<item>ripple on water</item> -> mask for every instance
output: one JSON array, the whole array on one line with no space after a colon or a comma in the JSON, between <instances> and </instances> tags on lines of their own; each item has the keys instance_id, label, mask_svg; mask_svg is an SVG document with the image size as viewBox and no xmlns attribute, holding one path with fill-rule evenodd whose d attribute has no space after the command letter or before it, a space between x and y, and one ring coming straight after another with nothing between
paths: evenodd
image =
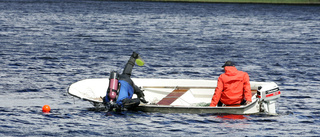
<instances>
[{"instance_id":1,"label":"ripple on water","mask_svg":"<svg viewBox=\"0 0 320 137\"><path fill-rule=\"evenodd\" d=\"M320 77L319 64L320 54L319 46L320 36L319 30L320 10L319 6L293 5L235 4L172 3L137 2L115 1L76 0L60 1L51 0L26 2L27 0L0 1L0 47L0 98L1 102L0 113L0 135L9 136L162 136L275 136L319 136L319 81ZM278 116L260 115L240 115L206 114L195 115L187 114L169 114L134 112L117 113L113 112L107 113L102 110L92 110L92 105L85 101L71 98L65 95L67 87L72 83L83 79L108 77L110 70L121 70L133 50L141 53L142 57L146 62L146 66L134 68L133 77L150 78L216 79L224 71L221 67L226 60L232 60L236 62L239 69L248 72L252 81L275 81L280 87L283 96L277 101ZM50 113L42 113L41 109L44 104L49 104L52 109Z\"/></svg>"}]
</instances>

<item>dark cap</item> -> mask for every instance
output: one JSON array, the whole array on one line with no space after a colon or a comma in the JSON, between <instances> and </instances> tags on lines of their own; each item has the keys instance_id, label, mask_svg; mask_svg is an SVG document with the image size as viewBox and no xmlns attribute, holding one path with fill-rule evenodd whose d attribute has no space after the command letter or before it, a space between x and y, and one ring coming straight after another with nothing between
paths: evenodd
<instances>
[{"instance_id":1,"label":"dark cap","mask_svg":"<svg viewBox=\"0 0 320 137\"><path fill-rule=\"evenodd\" d=\"M224 65L221 67L230 66L235 66L235 64L231 61L226 61Z\"/></svg>"}]
</instances>

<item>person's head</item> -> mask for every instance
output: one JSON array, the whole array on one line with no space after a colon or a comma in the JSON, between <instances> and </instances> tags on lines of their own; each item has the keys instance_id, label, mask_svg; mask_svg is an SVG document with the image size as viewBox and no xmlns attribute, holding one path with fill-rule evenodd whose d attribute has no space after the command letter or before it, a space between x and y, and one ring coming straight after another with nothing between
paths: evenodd
<instances>
[{"instance_id":1,"label":"person's head","mask_svg":"<svg viewBox=\"0 0 320 137\"><path fill-rule=\"evenodd\" d=\"M231 61L226 61L224 65L221 67L224 68L227 66L235 66L235 63Z\"/></svg>"}]
</instances>

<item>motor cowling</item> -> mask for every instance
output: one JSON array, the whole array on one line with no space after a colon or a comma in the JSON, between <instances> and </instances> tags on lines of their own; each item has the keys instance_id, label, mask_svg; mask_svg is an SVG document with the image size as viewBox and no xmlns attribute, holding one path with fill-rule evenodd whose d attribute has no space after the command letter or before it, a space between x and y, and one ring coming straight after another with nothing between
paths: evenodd
<instances>
[{"instance_id":1,"label":"motor cowling","mask_svg":"<svg viewBox=\"0 0 320 137\"><path fill-rule=\"evenodd\" d=\"M272 83L261 86L258 87L257 96L258 97L260 101L267 101L274 100L280 97L281 93L279 87L275 84L270 84Z\"/></svg>"},{"instance_id":2,"label":"motor cowling","mask_svg":"<svg viewBox=\"0 0 320 137\"><path fill-rule=\"evenodd\" d=\"M108 95L109 100L112 102L116 100L118 94L119 80L119 73L115 72L117 71L112 71L110 74L109 80Z\"/></svg>"},{"instance_id":3,"label":"motor cowling","mask_svg":"<svg viewBox=\"0 0 320 137\"><path fill-rule=\"evenodd\" d=\"M258 99L259 97L260 111L260 112L264 112L270 114L276 114L276 101L279 97L280 98L281 93L279 87L274 83L269 83L258 87L257 96Z\"/></svg>"}]
</instances>

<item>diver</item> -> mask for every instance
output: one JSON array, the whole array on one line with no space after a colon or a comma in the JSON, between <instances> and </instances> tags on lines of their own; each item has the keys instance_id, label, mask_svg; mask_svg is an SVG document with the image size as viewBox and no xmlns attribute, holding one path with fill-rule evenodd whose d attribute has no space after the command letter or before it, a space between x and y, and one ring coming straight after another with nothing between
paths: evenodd
<instances>
[{"instance_id":1,"label":"diver","mask_svg":"<svg viewBox=\"0 0 320 137\"><path fill-rule=\"evenodd\" d=\"M133 52L124 69L121 75L115 71L112 71L110 74L109 81L109 85L106 96L103 99L105 106L107 110L111 110L115 108L117 110L127 110L136 107L140 104L140 101L144 103L149 103L145 100L143 91L138 87L133 82L130 77L131 77L132 70L136 61L139 66L143 66L143 61L137 53ZM135 94L136 94L138 98L136 98L132 99L134 93Z\"/></svg>"}]
</instances>

